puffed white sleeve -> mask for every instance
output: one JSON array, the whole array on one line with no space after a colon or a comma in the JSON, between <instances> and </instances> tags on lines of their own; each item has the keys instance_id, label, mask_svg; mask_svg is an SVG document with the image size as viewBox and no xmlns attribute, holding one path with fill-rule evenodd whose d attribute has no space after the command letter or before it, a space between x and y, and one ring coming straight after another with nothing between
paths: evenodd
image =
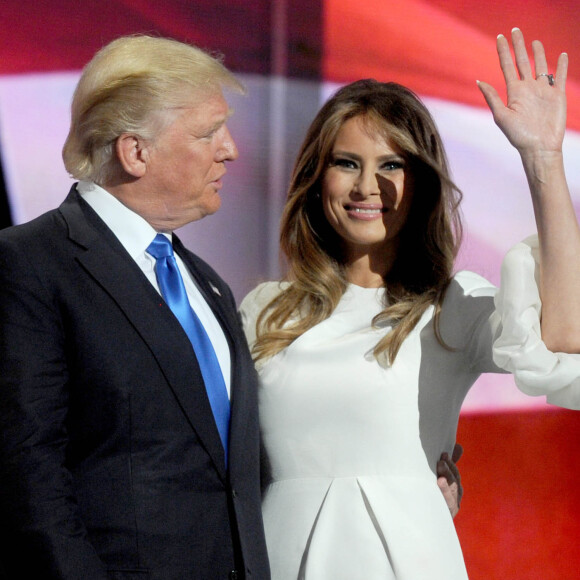
<instances>
[{"instance_id":1,"label":"puffed white sleeve","mask_svg":"<svg viewBox=\"0 0 580 580\"><path fill-rule=\"evenodd\" d=\"M256 339L256 322L261 312L268 303L276 297L287 284L283 282L265 282L260 284L246 295L240 305L239 311L247 341L251 349Z\"/></svg>"},{"instance_id":2,"label":"puffed white sleeve","mask_svg":"<svg viewBox=\"0 0 580 580\"><path fill-rule=\"evenodd\" d=\"M547 395L548 402L559 406L580 410L580 355L555 352L551 352L542 341L540 324L541 306L538 281L539 273L539 249L537 236L532 236L512 248L507 254L502 265L500 287L495 297L495 315L501 319L501 331L493 346L493 357L496 364L514 375L517 386L525 393L531 395Z\"/></svg>"}]
</instances>

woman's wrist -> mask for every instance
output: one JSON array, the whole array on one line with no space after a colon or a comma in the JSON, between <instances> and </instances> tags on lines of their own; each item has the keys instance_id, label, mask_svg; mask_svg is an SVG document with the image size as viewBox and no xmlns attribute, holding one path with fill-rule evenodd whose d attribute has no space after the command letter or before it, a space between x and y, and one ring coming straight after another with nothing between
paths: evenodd
<instances>
[{"instance_id":1,"label":"woman's wrist","mask_svg":"<svg viewBox=\"0 0 580 580\"><path fill-rule=\"evenodd\" d=\"M554 179L561 179L564 175L563 155L561 150L551 150L529 149L520 152L523 166L531 188L535 185L549 185L554 183Z\"/></svg>"}]
</instances>

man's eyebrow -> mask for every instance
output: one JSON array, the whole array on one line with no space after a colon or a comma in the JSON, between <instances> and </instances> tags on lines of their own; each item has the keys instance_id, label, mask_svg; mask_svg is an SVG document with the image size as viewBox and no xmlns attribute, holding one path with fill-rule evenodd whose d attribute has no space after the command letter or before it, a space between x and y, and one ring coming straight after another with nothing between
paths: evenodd
<instances>
[{"instance_id":1,"label":"man's eyebrow","mask_svg":"<svg viewBox=\"0 0 580 580\"><path fill-rule=\"evenodd\" d=\"M208 128L207 132L210 133L218 129L224 124L226 123L229 118L233 115L234 111L232 108L229 108L225 116L217 121L212 125Z\"/></svg>"}]
</instances>

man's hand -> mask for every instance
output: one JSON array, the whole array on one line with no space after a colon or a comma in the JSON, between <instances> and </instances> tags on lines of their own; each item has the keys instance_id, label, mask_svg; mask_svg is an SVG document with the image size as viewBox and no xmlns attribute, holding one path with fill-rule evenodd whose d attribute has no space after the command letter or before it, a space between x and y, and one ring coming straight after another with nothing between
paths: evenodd
<instances>
[{"instance_id":1,"label":"man's hand","mask_svg":"<svg viewBox=\"0 0 580 580\"><path fill-rule=\"evenodd\" d=\"M461 477L456 465L463 453L462 445L456 444L451 459L446 452L442 454L440 459L437 464L437 483L442 492L452 517L455 517L458 512L463 493L463 489L461 485Z\"/></svg>"}]
</instances>

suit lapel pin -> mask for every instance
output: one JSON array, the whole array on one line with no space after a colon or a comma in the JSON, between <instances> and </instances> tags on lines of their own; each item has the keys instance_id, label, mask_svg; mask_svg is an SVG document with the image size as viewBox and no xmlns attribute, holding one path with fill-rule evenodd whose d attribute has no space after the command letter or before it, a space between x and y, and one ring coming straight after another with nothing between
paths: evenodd
<instances>
[{"instance_id":1,"label":"suit lapel pin","mask_svg":"<svg viewBox=\"0 0 580 580\"><path fill-rule=\"evenodd\" d=\"M209 283L209 284L214 293L221 297L221 293L219 289L210 282Z\"/></svg>"}]
</instances>

